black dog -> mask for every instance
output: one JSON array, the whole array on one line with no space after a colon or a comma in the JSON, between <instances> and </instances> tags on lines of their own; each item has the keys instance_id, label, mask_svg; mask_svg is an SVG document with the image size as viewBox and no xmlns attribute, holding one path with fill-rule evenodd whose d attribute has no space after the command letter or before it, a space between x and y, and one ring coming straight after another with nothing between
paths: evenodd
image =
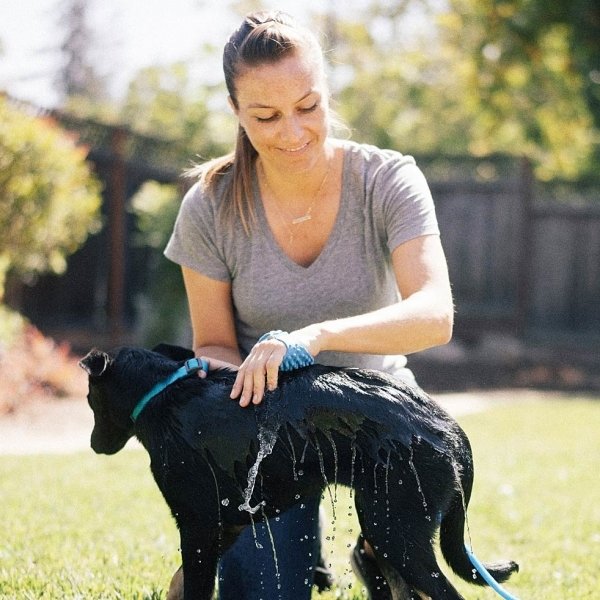
<instances>
[{"instance_id":1,"label":"black dog","mask_svg":"<svg viewBox=\"0 0 600 600\"><path fill-rule=\"evenodd\" d=\"M442 554L459 577L482 586L486 583L474 571L464 547L465 513L472 489L473 471L470 443L456 422L425 394L383 374L366 370L333 368L316 365L281 375L278 389L267 394L261 405L243 409L228 397L236 374L229 371L211 372L205 380L190 373L157 393L144 406L134 423L131 416L142 398L158 383L168 379L193 353L183 349L164 345L152 351L127 347L110 354L93 350L79 364L89 373L89 402L95 421L90 444L97 453L114 454L135 434L150 454L153 474L180 530L185 599L211 600L218 558L251 520L272 517L306 497L314 497L330 484L352 486L361 533L374 549L377 562L388 583L393 600L405 600L418 591L436 600L462 598L437 565L432 542L439 527ZM495 579L503 582L519 567L513 562L502 562L487 568Z\"/></svg>"}]
</instances>

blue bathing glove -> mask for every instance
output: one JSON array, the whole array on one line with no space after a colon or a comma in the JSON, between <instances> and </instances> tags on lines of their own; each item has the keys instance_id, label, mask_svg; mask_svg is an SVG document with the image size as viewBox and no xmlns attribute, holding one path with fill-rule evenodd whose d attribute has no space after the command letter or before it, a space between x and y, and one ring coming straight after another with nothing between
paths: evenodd
<instances>
[{"instance_id":1,"label":"blue bathing glove","mask_svg":"<svg viewBox=\"0 0 600 600\"><path fill-rule=\"evenodd\" d=\"M305 346L291 342L289 333L279 330L273 330L261 336L258 341L262 341L270 339L275 339L285 344L287 350L283 360L279 368L280 371L290 371L314 364L314 358L310 353Z\"/></svg>"}]
</instances>

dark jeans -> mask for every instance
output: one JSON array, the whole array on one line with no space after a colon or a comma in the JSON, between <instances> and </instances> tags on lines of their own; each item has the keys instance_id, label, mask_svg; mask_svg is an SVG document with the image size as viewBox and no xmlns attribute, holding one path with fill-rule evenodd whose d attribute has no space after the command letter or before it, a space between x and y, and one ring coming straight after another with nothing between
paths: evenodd
<instances>
[{"instance_id":1,"label":"dark jeans","mask_svg":"<svg viewBox=\"0 0 600 600\"><path fill-rule=\"evenodd\" d=\"M319 506L320 498L314 498L294 506L279 517L269 520L269 525L273 539L272 543L267 526L263 523L256 523L256 538L251 526L246 528L233 545L222 557L219 566L219 600L310 600L313 577L313 571L318 559L320 551Z\"/></svg>"}]
</instances>

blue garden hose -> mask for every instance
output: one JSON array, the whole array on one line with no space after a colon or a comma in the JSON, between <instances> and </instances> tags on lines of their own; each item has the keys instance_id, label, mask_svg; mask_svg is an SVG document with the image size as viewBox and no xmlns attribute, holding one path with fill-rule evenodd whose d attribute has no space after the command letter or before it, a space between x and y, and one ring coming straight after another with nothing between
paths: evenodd
<instances>
[{"instance_id":1,"label":"blue garden hose","mask_svg":"<svg viewBox=\"0 0 600 600\"><path fill-rule=\"evenodd\" d=\"M476 558L471 549L465 545L466 552L471 562L479 574L490 587L499 595L506 600L518 600L518 597L512 595L507 591L497 582L495 580L480 561Z\"/></svg>"}]
</instances>

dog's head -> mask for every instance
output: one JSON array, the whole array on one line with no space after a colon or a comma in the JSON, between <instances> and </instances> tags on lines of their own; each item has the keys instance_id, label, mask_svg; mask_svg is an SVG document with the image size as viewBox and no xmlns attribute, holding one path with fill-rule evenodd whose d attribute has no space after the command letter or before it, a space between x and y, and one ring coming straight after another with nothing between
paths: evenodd
<instances>
[{"instance_id":1,"label":"dog's head","mask_svg":"<svg viewBox=\"0 0 600 600\"><path fill-rule=\"evenodd\" d=\"M115 361L115 357L108 353L97 350L92 350L78 363L88 374L88 403L94 414L94 426L91 436L91 447L96 453L113 454L121 450L133 434L133 424L126 413L126 409L121 409L118 394L115 398L115 392L111 383L112 375L111 371Z\"/></svg>"},{"instance_id":2,"label":"dog's head","mask_svg":"<svg viewBox=\"0 0 600 600\"><path fill-rule=\"evenodd\" d=\"M173 371L178 361L193 357L193 352L179 347L162 344L152 351L133 348L122 348L116 352L90 351L78 364L87 372L89 385L88 402L94 414L94 426L91 437L91 447L96 453L114 454L123 448L127 442L134 434L134 425L131 419L131 414L137 403L152 386Z\"/></svg>"}]
</instances>

